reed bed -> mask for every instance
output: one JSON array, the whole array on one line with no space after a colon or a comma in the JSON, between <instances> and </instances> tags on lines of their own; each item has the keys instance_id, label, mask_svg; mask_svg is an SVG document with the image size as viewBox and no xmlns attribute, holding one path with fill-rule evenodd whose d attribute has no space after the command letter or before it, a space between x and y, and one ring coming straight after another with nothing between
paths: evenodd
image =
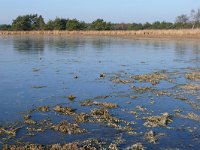
<instances>
[{"instance_id":1,"label":"reed bed","mask_svg":"<svg viewBox=\"0 0 200 150\"><path fill-rule=\"evenodd\" d=\"M181 30L148 30L130 31L115 30L109 31L0 31L0 36L9 35L87 35L104 36L121 36L140 37L148 37L152 38L153 37L157 38L161 37L178 38L200 38L200 29L185 29Z\"/></svg>"}]
</instances>

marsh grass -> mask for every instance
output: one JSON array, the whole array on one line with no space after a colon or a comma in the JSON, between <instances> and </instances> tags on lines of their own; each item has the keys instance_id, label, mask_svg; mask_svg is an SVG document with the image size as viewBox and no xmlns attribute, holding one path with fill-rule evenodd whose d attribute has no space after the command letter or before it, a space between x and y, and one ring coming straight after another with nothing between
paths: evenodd
<instances>
[{"instance_id":1,"label":"marsh grass","mask_svg":"<svg viewBox=\"0 0 200 150\"><path fill-rule=\"evenodd\" d=\"M50 31L0 31L0 36L5 35L84 35L109 36L122 36L141 37L161 37L180 38L199 38L200 36L200 29L182 29L180 30L140 30L136 31L132 30L122 30L102 31L56 31L58 30Z\"/></svg>"}]
</instances>

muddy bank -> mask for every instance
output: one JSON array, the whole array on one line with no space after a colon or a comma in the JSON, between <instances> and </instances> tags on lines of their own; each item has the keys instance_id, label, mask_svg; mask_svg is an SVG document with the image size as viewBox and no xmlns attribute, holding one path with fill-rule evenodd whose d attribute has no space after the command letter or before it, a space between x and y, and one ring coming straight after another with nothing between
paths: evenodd
<instances>
[{"instance_id":1,"label":"muddy bank","mask_svg":"<svg viewBox=\"0 0 200 150\"><path fill-rule=\"evenodd\" d=\"M199 38L200 36L200 30L198 29L185 29L183 30L148 30L130 31L0 31L0 36L11 35L87 35L104 36L125 36L137 38L178 38Z\"/></svg>"}]
</instances>

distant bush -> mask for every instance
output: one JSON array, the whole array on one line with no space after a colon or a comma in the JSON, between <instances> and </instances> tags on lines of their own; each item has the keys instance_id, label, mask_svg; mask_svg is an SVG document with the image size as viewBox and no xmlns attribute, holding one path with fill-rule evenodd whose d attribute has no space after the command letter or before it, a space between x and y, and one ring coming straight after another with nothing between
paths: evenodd
<instances>
[{"instance_id":1,"label":"distant bush","mask_svg":"<svg viewBox=\"0 0 200 150\"><path fill-rule=\"evenodd\" d=\"M0 24L0 31L7 31L11 30L11 25L2 24L1 26Z\"/></svg>"},{"instance_id":2,"label":"distant bush","mask_svg":"<svg viewBox=\"0 0 200 150\"><path fill-rule=\"evenodd\" d=\"M4 24L0 25L0 30L11 30L20 31L41 30L70 30L68 31L77 30L95 30L99 31L104 30L147 30L156 29L154 30L160 29L158 30L167 29L188 29L199 28L200 26L200 9L196 9L198 10L192 10L189 18L188 15L183 14L177 17L175 21L175 23L167 22L163 21L163 22L158 21L151 23L147 22L143 24L139 23L115 23L107 22L102 19L98 19L94 21L91 23L86 23L82 21L80 21L76 19L70 19L58 18L58 17L53 20L49 20L46 24L43 18L41 15L33 14L28 15L20 16L13 20L12 25L8 25Z\"/></svg>"}]
</instances>

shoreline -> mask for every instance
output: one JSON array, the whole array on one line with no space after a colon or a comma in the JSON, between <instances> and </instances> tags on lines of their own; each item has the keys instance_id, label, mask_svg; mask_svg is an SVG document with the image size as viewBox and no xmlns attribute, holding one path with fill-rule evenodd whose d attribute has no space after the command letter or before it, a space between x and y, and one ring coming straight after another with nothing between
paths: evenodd
<instances>
[{"instance_id":1,"label":"shoreline","mask_svg":"<svg viewBox=\"0 0 200 150\"><path fill-rule=\"evenodd\" d=\"M122 36L136 38L191 38L196 39L200 38L200 29L184 29L182 30L144 30L132 31L134 30L128 31L119 30L103 31L56 31L58 30L50 31L0 31L0 36L19 35L78 35L85 36L83 35L90 36Z\"/></svg>"}]
</instances>

